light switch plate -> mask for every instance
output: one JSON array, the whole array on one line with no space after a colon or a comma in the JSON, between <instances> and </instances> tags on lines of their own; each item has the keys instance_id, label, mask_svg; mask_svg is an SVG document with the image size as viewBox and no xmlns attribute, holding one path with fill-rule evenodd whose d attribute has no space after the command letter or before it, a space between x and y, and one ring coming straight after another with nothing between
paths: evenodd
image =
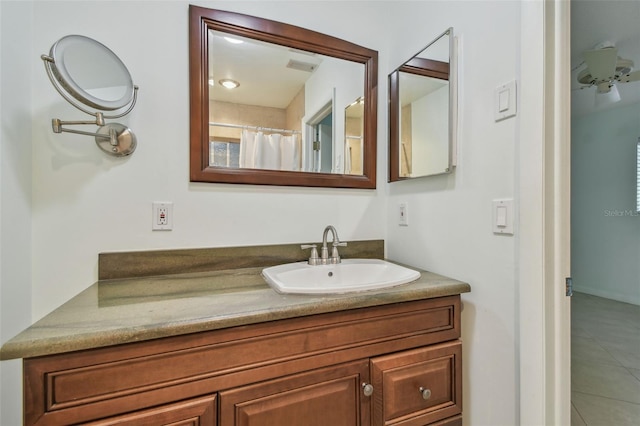
<instances>
[{"instance_id":1,"label":"light switch plate","mask_svg":"<svg viewBox=\"0 0 640 426\"><path fill-rule=\"evenodd\" d=\"M495 121L497 122L516 115L517 111L516 104L517 106L517 90L516 81L513 80L505 84L496 87L495 92L494 109Z\"/></svg>"},{"instance_id":2,"label":"light switch plate","mask_svg":"<svg viewBox=\"0 0 640 426\"><path fill-rule=\"evenodd\" d=\"M507 235L513 235L514 212L513 203L513 199L501 199L492 201L492 225L494 234Z\"/></svg>"}]
</instances>

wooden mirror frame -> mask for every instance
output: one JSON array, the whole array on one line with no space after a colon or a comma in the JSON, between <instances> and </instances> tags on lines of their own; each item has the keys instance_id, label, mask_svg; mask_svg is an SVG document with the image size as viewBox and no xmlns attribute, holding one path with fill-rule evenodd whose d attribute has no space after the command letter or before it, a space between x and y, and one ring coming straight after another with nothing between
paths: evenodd
<instances>
[{"instance_id":1,"label":"wooden mirror frame","mask_svg":"<svg viewBox=\"0 0 640 426\"><path fill-rule=\"evenodd\" d=\"M195 182L204 182L296 186L376 189L377 124L377 52L331 36L295 26L252 16L190 5L189 39L190 115L190 181ZM209 166L209 111L208 78L208 30L215 30L354 62L364 64L364 146L363 175L356 175L241 168L235 169Z\"/></svg>"}]
</instances>

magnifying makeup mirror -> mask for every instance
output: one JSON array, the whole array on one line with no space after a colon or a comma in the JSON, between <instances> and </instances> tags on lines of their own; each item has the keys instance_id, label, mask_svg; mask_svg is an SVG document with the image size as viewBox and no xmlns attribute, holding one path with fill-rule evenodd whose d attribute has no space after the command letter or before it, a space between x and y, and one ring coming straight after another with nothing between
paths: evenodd
<instances>
[{"instance_id":1,"label":"magnifying makeup mirror","mask_svg":"<svg viewBox=\"0 0 640 426\"><path fill-rule=\"evenodd\" d=\"M104 119L116 119L124 116L132 110L136 103L138 87L134 85L130 74L123 62L108 48L97 41L87 37L78 35L68 35L55 42L51 48L49 55L41 55L48 76L54 87L64 99L81 111L95 117L95 121L63 121L56 118L52 119L52 127L55 134L65 132L93 136L97 145L103 152L118 157L127 156L134 152L137 144L136 137L128 127L119 123L106 123ZM96 133L62 127L69 125L98 125ZM106 110L113 115L103 114Z\"/></svg>"}]
</instances>

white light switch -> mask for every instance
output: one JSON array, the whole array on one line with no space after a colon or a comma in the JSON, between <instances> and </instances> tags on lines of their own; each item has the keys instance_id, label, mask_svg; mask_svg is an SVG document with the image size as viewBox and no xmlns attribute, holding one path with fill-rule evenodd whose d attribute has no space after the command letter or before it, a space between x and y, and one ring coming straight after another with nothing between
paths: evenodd
<instances>
[{"instance_id":1,"label":"white light switch","mask_svg":"<svg viewBox=\"0 0 640 426\"><path fill-rule=\"evenodd\" d=\"M495 121L500 121L516 115L517 89L515 80L495 88L495 115Z\"/></svg>"},{"instance_id":2,"label":"white light switch","mask_svg":"<svg viewBox=\"0 0 640 426\"><path fill-rule=\"evenodd\" d=\"M509 101L510 91L507 87L506 89L500 91L499 94L498 111L502 113L503 112L507 111L509 108Z\"/></svg>"},{"instance_id":3,"label":"white light switch","mask_svg":"<svg viewBox=\"0 0 640 426\"><path fill-rule=\"evenodd\" d=\"M504 205L500 205L497 207L497 211L496 226L499 228L505 228L507 225L507 209Z\"/></svg>"},{"instance_id":4,"label":"white light switch","mask_svg":"<svg viewBox=\"0 0 640 426\"><path fill-rule=\"evenodd\" d=\"M513 235L513 219L514 215L513 204L513 199L503 199L501 200L493 200L492 204L493 208L492 221L493 219L493 233L498 234Z\"/></svg>"}]
</instances>

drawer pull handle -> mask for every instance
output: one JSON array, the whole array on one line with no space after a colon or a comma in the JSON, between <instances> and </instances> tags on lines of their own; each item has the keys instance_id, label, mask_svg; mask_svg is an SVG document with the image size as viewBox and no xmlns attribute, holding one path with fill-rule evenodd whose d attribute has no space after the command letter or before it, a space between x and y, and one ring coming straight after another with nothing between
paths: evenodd
<instances>
[{"instance_id":1,"label":"drawer pull handle","mask_svg":"<svg viewBox=\"0 0 640 426\"><path fill-rule=\"evenodd\" d=\"M427 388L421 387L419 389L420 394L421 392L422 397L424 400L428 400L431 396L431 390Z\"/></svg>"},{"instance_id":2,"label":"drawer pull handle","mask_svg":"<svg viewBox=\"0 0 640 426\"><path fill-rule=\"evenodd\" d=\"M363 382L362 384L363 392L365 396L371 396L373 393L374 389L373 385L366 383Z\"/></svg>"}]
</instances>

